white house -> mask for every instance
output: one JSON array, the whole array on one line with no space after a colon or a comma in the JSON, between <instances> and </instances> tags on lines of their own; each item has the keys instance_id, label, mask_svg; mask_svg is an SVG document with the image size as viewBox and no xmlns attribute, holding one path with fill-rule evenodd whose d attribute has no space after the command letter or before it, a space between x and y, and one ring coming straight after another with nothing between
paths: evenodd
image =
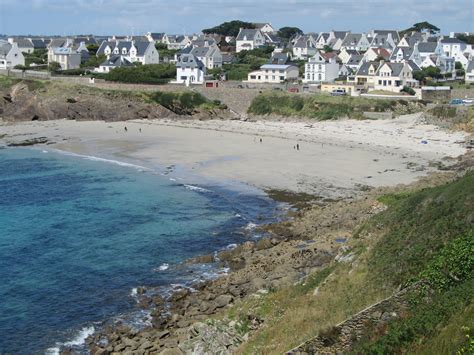
<instances>
[{"instance_id":1,"label":"white house","mask_svg":"<svg viewBox=\"0 0 474 355\"><path fill-rule=\"evenodd\" d=\"M76 69L80 68L81 62L81 53L79 53L70 47L57 47L55 48L51 47L48 51L48 63L56 62L60 64L61 70L65 70Z\"/></svg>"},{"instance_id":2,"label":"white house","mask_svg":"<svg viewBox=\"0 0 474 355\"><path fill-rule=\"evenodd\" d=\"M413 61L419 66L421 65L422 61L422 59L418 50L418 46L416 45L412 47L398 47L394 49L390 58L391 63L392 62L399 63L405 61L409 61L409 60Z\"/></svg>"},{"instance_id":3,"label":"white house","mask_svg":"<svg viewBox=\"0 0 474 355\"><path fill-rule=\"evenodd\" d=\"M360 53L360 52L356 50L352 50L344 48L342 48L338 55L339 58L343 64L347 63L348 62L350 57L355 54L355 55L359 55Z\"/></svg>"},{"instance_id":4,"label":"white house","mask_svg":"<svg viewBox=\"0 0 474 355\"><path fill-rule=\"evenodd\" d=\"M374 90L378 90L389 91L397 93L401 92L404 86L413 87L419 86L419 82L413 78L413 71L416 66L411 65L407 62L399 63L386 62L381 64L377 71L375 75L374 82Z\"/></svg>"},{"instance_id":5,"label":"white house","mask_svg":"<svg viewBox=\"0 0 474 355\"><path fill-rule=\"evenodd\" d=\"M176 83L185 84L188 86L192 84L203 84L205 79L206 71L206 66L195 56L191 54L182 54L179 60L176 65L176 69L177 73L176 78Z\"/></svg>"},{"instance_id":6,"label":"white house","mask_svg":"<svg viewBox=\"0 0 474 355\"><path fill-rule=\"evenodd\" d=\"M221 68L223 64L223 60L221 52L216 44L212 46L208 46L196 47L191 50L190 53L195 56L205 65L207 69Z\"/></svg>"},{"instance_id":7,"label":"white house","mask_svg":"<svg viewBox=\"0 0 474 355\"><path fill-rule=\"evenodd\" d=\"M440 40L441 49L444 55L448 57L452 58L456 61L460 61L459 58L463 55L467 48L467 44L456 38L445 38Z\"/></svg>"},{"instance_id":8,"label":"white house","mask_svg":"<svg viewBox=\"0 0 474 355\"><path fill-rule=\"evenodd\" d=\"M253 23L253 24L257 30L258 29L264 34L268 33L269 34L277 32L275 28L270 24L272 23Z\"/></svg>"},{"instance_id":9,"label":"white house","mask_svg":"<svg viewBox=\"0 0 474 355\"><path fill-rule=\"evenodd\" d=\"M424 60L428 57L437 53L437 49L439 45L438 42L419 42L417 45L420 56L422 60Z\"/></svg>"},{"instance_id":10,"label":"white house","mask_svg":"<svg viewBox=\"0 0 474 355\"><path fill-rule=\"evenodd\" d=\"M159 64L159 54L155 47L154 42L142 41L136 41L120 40L118 41L103 41L100 46L97 52L97 56L104 55L108 58L112 56L123 56L133 63L138 62L142 64Z\"/></svg>"},{"instance_id":11,"label":"white house","mask_svg":"<svg viewBox=\"0 0 474 355\"><path fill-rule=\"evenodd\" d=\"M370 43L366 35L363 32L362 34L348 33L344 39L341 45L341 51L342 49L353 50L362 51L366 51L370 48Z\"/></svg>"},{"instance_id":12,"label":"white house","mask_svg":"<svg viewBox=\"0 0 474 355\"><path fill-rule=\"evenodd\" d=\"M134 65L128 58L128 57L120 55L112 55L106 60L102 63L100 64L99 68L95 69L96 72L103 73L108 73L113 69L120 67L133 67Z\"/></svg>"},{"instance_id":13,"label":"white house","mask_svg":"<svg viewBox=\"0 0 474 355\"><path fill-rule=\"evenodd\" d=\"M264 46L265 42L265 38L262 32L258 29L245 29L241 28L237 37L236 38L236 52L238 53L244 50L252 50L259 47Z\"/></svg>"},{"instance_id":14,"label":"white house","mask_svg":"<svg viewBox=\"0 0 474 355\"><path fill-rule=\"evenodd\" d=\"M471 60L467 66L465 76L465 82L468 83L474 83L474 60Z\"/></svg>"},{"instance_id":15,"label":"white house","mask_svg":"<svg viewBox=\"0 0 474 355\"><path fill-rule=\"evenodd\" d=\"M338 78L339 74L339 65L334 58L330 58L326 59L319 52L312 56L305 65L305 72L303 82L310 83L331 82Z\"/></svg>"},{"instance_id":16,"label":"white house","mask_svg":"<svg viewBox=\"0 0 474 355\"><path fill-rule=\"evenodd\" d=\"M328 46L331 40L330 33L325 32L321 32L323 33L320 33L316 41L316 48L319 49L323 49L327 44Z\"/></svg>"},{"instance_id":17,"label":"white house","mask_svg":"<svg viewBox=\"0 0 474 355\"><path fill-rule=\"evenodd\" d=\"M297 59L305 59L308 57L313 56L317 53L316 42L312 36L308 35L303 35L298 38L296 42L293 46L293 57Z\"/></svg>"},{"instance_id":18,"label":"white house","mask_svg":"<svg viewBox=\"0 0 474 355\"><path fill-rule=\"evenodd\" d=\"M389 61L391 54L387 49L383 48L370 48L365 52L364 56L363 61L368 62L376 61L378 59L382 59L388 61Z\"/></svg>"},{"instance_id":19,"label":"white house","mask_svg":"<svg viewBox=\"0 0 474 355\"><path fill-rule=\"evenodd\" d=\"M34 46L31 40L30 40L26 38L19 37L21 38L8 38L8 42L12 44L16 43L20 51L20 52L29 54L33 52L34 50Z\"/></svg>"},{"instance_id":20,"label":"white house","mask_svg":"<svg viewBox=\"0 0 474 355\"><path fill-rule=\"evenodd\" d=\"M146 36L149 41L156 44L161 43L162 43L164 35L166 34L162 33L158 33L148 32Z\"/></svg>"},{"instance_id":21,"label":"white house","mask_svg":"<svg viewBox=\"0 0 474 355\"><path fill-rule=\"evenodd\" d=\"M331 31L329 36L329 40L327 45L333 49L334 50L339 51L341 48L345 38L351 32L347 31Z\"/></svg>"},{"instance_id":22,"label":"white house","mask_svg":"<svg viewBox=\"0 0 474 355\"><path fill-rule=\"evenodd\" d=\"M19 49L17 43L11 43L4 41L0 41L0 69L11 69L18 65L25 65L25 61L24 57L22 53Z\"/></svg>"},{"instance_id":23,"label":"white house","mask_svg":"<svg viewBox=\"0 0 474 355\"><path fill-rule=\"evenodd\" d=\"M299 76L299 68L293 65L281 64L266 64L261 66L259 70L255 71L249 73L247 82L254 83L271 83L276 84L281 83L286 81L297 80Z\"/></svg>"}]
</instances>

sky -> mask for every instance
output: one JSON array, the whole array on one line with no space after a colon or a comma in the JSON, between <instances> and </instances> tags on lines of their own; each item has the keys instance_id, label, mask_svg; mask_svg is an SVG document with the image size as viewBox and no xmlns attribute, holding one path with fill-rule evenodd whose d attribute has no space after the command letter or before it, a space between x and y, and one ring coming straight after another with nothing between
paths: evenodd
<instances>
[{"instance_id":1,"label":"sky","mask_svg":"<svg viewBox=\"0 0 474 355\"><path fill-rule=\"evenodd\" d=\"M270 22L274 27L295 26L306 32L317 32L335 30L351 30L355 32L365 32L371 29L404 29L417 22L426 20L442 29L442 33L457 32L474 32L474 0L360 0L356 1L340 0L144 0L0 0L0 33L12 35L72 35L76 34L117 35L139 35L148 32L164 32L170 34L198 33L204 28L212 27L226 21L237 19L250 22Z\"/></svg>"}]
</instances>

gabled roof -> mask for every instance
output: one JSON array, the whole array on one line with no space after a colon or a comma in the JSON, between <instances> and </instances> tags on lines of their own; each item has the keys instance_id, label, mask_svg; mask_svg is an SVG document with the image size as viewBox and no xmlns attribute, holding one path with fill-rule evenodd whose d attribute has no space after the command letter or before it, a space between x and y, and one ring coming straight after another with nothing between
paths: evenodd
<instances>
[{"instance_id":1,"label":"gabled roof","mask_svg":"<svg viewBox=\"0 0 474 355\"><path fill-rule=\"evenodd\" d=\"M164 33L150 33L150 37L155 41L157 41L162 40L162 39L164 35Z\"/></svg>"},{"instance_id":2,"label":"gabled roof","mask_svg":"<svg viewBox=\"0 0 474 355\"><path fill-rule=\"evenodd\" d=\"M176 66L176 67L181 68L197 68L203 70L205 67L203 63L195 56L192 54L182 54Z\"/></svg>"},{"instance_id":3,"label":"gabled roof","mask_svg":"<svg viewBox=\"0 0 474 355\"><path fill-rule=\"evenodd\" d=\"M419 42L418 44L418 48L419 52L428 53L434 53L437 47L437 42Z\"/></svg>"},{"instance_id":4,"label":"gabled roof","mask_svg":"<svg viewBox=\"0 0 474 355\"><path fill-rule=\"evenodd\" d=\"M289 60L289 58L287 53L273 53L272 57L269 59L268 64L281 64L279 65L286 64Z\"/></svg>"},{"instance_id":5,"label":"gabled roof","mask_svg":"<svg viewBox=\"0 0 474 355\"><path fill-rule=\"evenodd\" d=\"M46 42L40 39L31 39L31 41L33 45L34 49L45 49L46 47Z\"/></svg>"},{"instance_id":6,"label":"gabled roof","mask_svg":"<svg viewBox=\"0 0 474 355\"><path fill-rule=\"evenodd\" d=\"M404 61L405 60L407 60L410 58L414 51L414 48L410 47L396 47L393 51L391 57L391 59L398 58L398 54L401 52L402 52Z\"/></svg>"},{"instance_id":7,"label":"gabled roof","mask_svg":"<svg viewBox=\"0 0 474 355\"><path fill-rule=\"evenodd\" d=\"M347 36L350 31L333 31L334 35L335 38L338 39L342 39L342 40Z\"/></svg>"},{"instance_id":8,"label":"gabled roof","mask_svg":"<svg viewBox=\"0 0 474 355\"><path fill-rule=\"evenodd\" d=\"M466 44L466 43L456 38L443 38L441 41L442 44Z\"/></svg>"},{"instance_id":9,"label":"gabled roof","mask_svg":"<svg viewBox=\"0 0 474 355\"><path fill-rule=\"evenodd\" d=\"M114 41L106 41L104 40L99 47L99 48L96 53L97 56L102 55L103 55L106 47L109 46L112 51L114 47L116 42Z\"/></svg>"},{"instance_id":10,"label":"gabled roof","mask_svg":"<svg viewBox=\"0 0 474 355\"><path fill-rule=\"evenodd\" d=\"M0 41L0 58L5 58L11 50L12 46L11 44L5 41Z\"/></svg>"},{"instance_id":11,"label":"gabled roof","mask_svg":"<svg viewBox=\"0 0 474 355\"><path fill-rule=\"evenodd\" d=\"M346 64L349 65L359 65L362 60L364 56L359 54L358 55L354 54L350 56L349 59Z\"/></svg>"},{"instance_id":12,"label":"gabled roof","mask_svg":"<svg viewBox=\"0 0 474 355\"><path fill-rule=\"evenodd\" d=\"M135 65L127 59L123 56L119 55L115 55L113 56L112 56L107 60L103 62L100 66L113 67L130 67Z\"/></svg>"},{"instance_id":13,"label":"gabled roof","mask_svg":"<svg viewBox=\"0 0 474 355\"><path fill-rule=\"evenodd\" d=\"M380 70L385 66L391 67L390 68L392 72L392 76L399 76L402 71L404 67L404 63L400 63L384 62L379 67L376 72L376 75L379 74Z\"/></svg>"},{"instance_id":14,"label":"gabled roof","mask_svg":"<svg viewBox=\"0 0 474 355\"><path fill-rule=\"evenodd\" d=\"M398 41L400 40L398 31L394 30L372 30L373 34L376 35L388 37L388 34L391 34L392 38L394 41Z\"/></svg>"},{"instance_id":15,"label":"gabled roof","mask_svg":"<svg viewBox=\"0 0 474 355\"><path fill-rule=\"evenodd\" d=\"M474 71L474 60L471 60L468 64L466 68L466 71L469 72L470 72Z\"/></svg>"},{"instance_id":16,"label":"gabled roof","mask_svg":"<svg viewBox=\"0 0 474 355\"><path fill-rule=\"evenodd\" d=\"M48 45L51 48L63 47L67 42L67 39L65 38L53 38Z\"/></svg>"},{"instance_id":17,"label":"gabled roof","mask_svg":"<svg viewBox=\"0 0 474 355\"><path fill-rule=\"evenodd\" d=\"M264 35L267 41L267 42L274 43L280 43L281 41L281 39L276 35L272 33L265 33Z\"/></svg>"},{"instance_id":18,"label":"gabled roof","mask_svg":"<svg viewBox=\"0 0 474 355\"><path fill-rule=\"evenodd\" d=\"M342 46L354 46L358 44L362 37L362 34L360 34L348 33L344 40L342 44Z\"/></svg>"},{"instance_id":19,"label":"gabled roof","mask_svg":"<svg viewBox=\"0 0 474 355\"><path fill-rule=\"evenodd\" d=\"M315 46L313 42L308 36L304 35L305 36L301 36L294 45L293 47L296 48L315 48Z\"/></svg>"},{"instance_id":20,"label":"gabled roof","mask_svg":"<svg viewBox=\"0 0 474 355\"><path fill-rule=\"evenodd\" d=\"M383 57L385 59L389 59L391 55L389 51L387 49L383 48L371 48L370 50L374 51L377 55L378 56Z\"/></svg>"},{"instance_id":21,"label":"gabled roof","mask_svg":"<svg viewBox=\"0 0 474 355\"><path fill-rule=\"evenodd\" d=\"M380 65L380 63L378 62L363 62L359 68L358 69L356 75L369 75L369 69L372 65L375 69L374 74L378 69Z\"/></svg>"},{"instance_id":22,"label":"gabled roof","mask_svg":"<svg viewBox=\"0 0 474 355\"><path fill-rule=\"evenodd\" d=\"M239 33L236 39L237 40L254 40L254 39L259 31L260 33L260 30L258 29L240 29Z\"/></svg>"},{"instance_id":23,"label":"gabled roof","mask_svg":"<svg viewBox=\"0 0 474 355\"><path fill-rule=\"evenodd\" d=\"M149 41L136 41L132 44L136 47L137 51L137 56L144 56L145 54L145 53L150 45L153 46Z\"/></svg>"},{"instance_id":24,"label":"gabled roof","mask_svg":"<svg viewBox=\"0 0 474 355\"><path fill-rule=\"evenodd\" d=\"M18 47L21 48L34 48L33 44L29 39L18 37L20 38L13 38L13 41L18 44Z\"/></svg>"},{"instance_id":25,"label":"gabled roof","mask_svg":"<svg viewBox=\"0 0 474 355\"><path fill-rule=\"evenodd\" d=\"M209 55L210 55L211 49L211 47L195 47L189 52L193 55L199 58L200 57L205 57Z\"/></svg>"}]
</instances>

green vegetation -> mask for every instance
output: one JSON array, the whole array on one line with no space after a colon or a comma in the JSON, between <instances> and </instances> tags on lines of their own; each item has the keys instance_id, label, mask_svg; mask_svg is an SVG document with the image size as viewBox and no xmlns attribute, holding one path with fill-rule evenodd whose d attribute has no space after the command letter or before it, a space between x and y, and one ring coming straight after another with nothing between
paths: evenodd
<instances>
[{"instance_id":1,"label":"green vegetation","mask_svg":"<svg viewBox=\"0 0 474 355\"><path fill-rule=\"evenodd\" d=\"M423 68L422 70L413 72L413 78L423 83L426 83L428 79L438 79L443 77L441 73L439 68L431 66L429 67Z\"/></svg>"},{"instance_id":2,"label":"green vegetation","mask_svg":"<svg viewBox=\"0 0 474 355\"><path fill-rule=\"evenodd\" d=\"M254 24L237 20L234 20L229 22L225 22L217 26L210 28L201 30L205 34L217 34L225 36L231 36L235 37L238 35L240 28L252 29L256 28Z\"/></svg>"},{"instance_id":3,"label":"green vegetation","mask_svg":"<svg viewBox=\"0 0 474 355\"><path fill-rule=\"evenodd\" d=\"M298 35L303 34L303 31L297 27L283 27L279 29L278 33L278 37L283 40L287 42L291 39Z\"/></svg>"},{"instance_id":4,"label":"green vegetation","mask_svg":"<svg viewBox=\"0 0 474 355\"><path fill-rule=\"evenodd\" d=\"M183 92L179 93L173 92L166 92L159 91L151 93L145 93L147 101L159 104L173 112L182 115L191 115L197 108L206 109L226 108L218 101L210 101L199 93L191 92Z\"/></svg>"},{"instance_id":5,"label":"green vegetation","mask_svg":"<svg viewBox=\"0 0 474 355\"><path fill-rule=\"evenodd\" d=\"M175 54L180 50L176 50L168 49L166 44L160 43L158 43L154 45L159 54L160 60L164 58L174 58Z\"/></svg>"},{"instance_id":6,"label":"green vegetation","mask_svg":"<svg viewBox=\"0 0 474 355\"><path fill-rule=\"evenodd\" d=\"M228 314L232 319L241 319L244 315L253 314L265 320L265 326L258 330L238 351L243 354L264 353L282 353L318 334L329 334L333 326L369 305L387 297L404 285L423 280L432 286L411 294L408 309L400 314L400 318L378 325L374 330L367 326L365 336L353 347L353 353L366 354L419 353L423 354L446 353L469 354L473 351L474 307L472 301L474 294L474 172L470 172L455 181L435 187L380 196L379 201L387 205L388 209L365 222L350 241L350 248L358 259L351 265L338 263L311 275L303 283L270 292L257 298L251 298L233 307Z\"/></svg>"},{"instance_id":7,"label":"green vegetation","mask_svg":"<svg viewBox=\"0 0 474 355\"><path fill-rule=\"evenodd\" d=\"M90 55L91 55L92 58L92 56L96 56L96 54L100 46L95 44L90 44L86 46L88 50Z\"/></svg>"},{"instance_id":8,"label":"green vegetation","mask_svg":"<svg viewBox=\"0 0 474 355\"><path fill-rule=\"evenodd\" d=\"M176 66L169 64L152 64L148 65L144 65L133 67L120 67L114 69L104 76L105 80L126 83L160 84L165 84L169 82L169 80L175 78L176 72Z\"/></svg>"},{"instance_id":9,"label":"green vegetation","mask_svg":"<svg viewBox=\"0 0 474 355\"><path fill-rule=\"evenodd\" d=\"M25 65L26 67L30 67L32 63L33 64L42 65L47 64L48 59L48 53L46 49L36 49L31 53L24 53L25 61Z\"/></svg>"},{"instance_id":10,"label":"green vegetation","mask_svg":"<svg viewBox=\"0 0 474 355\"><path fill-rule=\"evenodd\" d=\"M474 35L457 34L457 38L460 40L470 45L474 45Z\"/></svg>"},{"instance_id":11,"label":"green vegetation","mask_svg":"<svg viewBox=\"0 0 474 355\"><path fill-rule=\"evenodd\" d=\"M81 63L81 68L93 68L98 67L108 58L104 55L98 55L100 56L92 55L92 53L88 60L84 63Z\"/></svg>"},{"instance_id":12,"label":"green vegetation","mask_svg":"<svg viewBox=\"0 0 474 355\"><path fill-rule=\"evenodd\" d=\"M414 95L416 94L415 90L413 88L406 86L405 85L401 91L413 96Z\"/></svg>"},{"instance_id":13,"label":"green vegetation","mask_svg":"<svg viewBox=\"0 0 474 355\"><path fill-rule=\"evenodd\" d=\"M422 22L416 23L413 26L404 30L399 33L401 37L412 32L427 32L431 34L434 34L439 33L440 29L436 26L426 21Z\"/></svg>"},{"instance_id":14,"label":"green vegetation","mask_svg":"<svg viewBox=\"0 0 474 355\"><path fill-rule=\"evenodd\" d=\"M313 118L321 120L335 119L343 117L358 118L363 118L363 112L387 112L391 111L398 105L408 105L407 101L399 100L387 100L347 97L336 97L325 95L316 95L308 96L270 93L257 96L252 102L249 108L249 113L260 115L274 114L284 116L293 116Z\"/></svg>"},{"instance_id":15,"label":"green vegetation","mask_svg":"<svg viewBox=\"0 0 474 355\"><path fill-rule=\"evenodd\" d=\"M16 79L14 78L1 75L0 76L0 89L7 89L11 87L21 81L20 79Z\"/></svg>"}]
</instances>

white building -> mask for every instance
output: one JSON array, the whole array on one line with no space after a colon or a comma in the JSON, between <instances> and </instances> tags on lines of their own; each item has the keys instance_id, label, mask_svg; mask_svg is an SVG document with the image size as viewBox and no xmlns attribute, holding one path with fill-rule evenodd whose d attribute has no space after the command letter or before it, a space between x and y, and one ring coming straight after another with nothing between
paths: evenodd
<instances>
[{"instance_id":1,"label":"white building","mask_svg":"<svg viewBox=\"0 0 474 355\"><path fill-rule=\"evenodd\" d=\"M260 30L263 34L269 34L277 32L273 26L272 27L271 23L254 23L255 28Z\"/></svg>"},{"instance_id":2,"label":"white building","mask_svg":"<svg viewBox=\"0 0 474 355\"><path fill-rule=\"evenodd\" d=\"M129 61L133 63L138 62L142 64L159 64L159 54L154 42L144 41L137 41L119 40L117 41L103 41L100 46L97 52L97 56L104 55L108 58L112 56L124 56Z\"/></svg>"},{"instance_id":3,"label":"white building","mask_svg":"<svg viewBox=\"0 0 474 355\"><path fill-rule=\"evenodd\" d=\"M206 73L206 66L195 56L191 54L182 54L179 60L176 65L176 69L177 73L176 78L176 83L189 85L194 84L203 84Z\"/></svg>"},{"instance_id":4,"label":"white building","mask_svg":"<svg viewBox=\"0 0 474 355\"><path fill-rule=\"evenodd\" d=\"M303 35L298 38L293 46L293 57L297 59L305 59L308 57L315 55L317 52L316 44L316 40L310 35Z\"/></svg>"},{"instance_id":5,"label":"white building","mask_svg":"<svg viewBox=\"0 0 474 355\"><path fill-rule=\"evenodd\" d=\"M465 76L465 82L468 83L474 83L474 60L471 60L467 66Z\"/></svg>"},{"instance_id":6,"label":"white building","mask_svg":"<svg viewBox=\"0 0 474 355\"><path fill-rule=\"evenodd\" d=\"M293 65L269 64L265 64L260 67L260 69L249 73L247 82L254 83L270 83L277 84L282 83L286 81L297 80L299 76L299 68Z\"/></svg>"},{"instance_id":7,"label":"white building","mask_svg":"<svg viewBox=\"0 0 474 355\"><path fill-rule=\"evenodd\" d=\"M103 73L108 73L113 69L120 67L133 67L134 65L127 57L120 55L112 55L114 56L110 56L107 60L100 64L99 68L95 69L96 72Z\"/></svg>"},{"instance_id":8,"label":"white building","mask_svg":"<svg viewBox=\"0 0 474 355\"><path fill-rule=\"evenodd\" d=\"M19 49L17 43L9 43L5 41L0 41L0 69L11 69L18 65L25 65L25 61L24 57L22 53Z\"/></svg>"},{"instance_id":9,"label":"white building","mask_svg":"<svg viewBox=\"0 0 474 355\"><path fill-rule=\"evenodd\" d=\"M48 63L56 62L60 64L61 70L65 70L76 69L80 68L81 62L81 54L69 47L57 47L55 48L51 47L48 51Z\"/></svg>"},{"instance_id":10,"label":"white building","mask_svg":"<svg viewBox=\"0 0 474 355\"><path fill-rule=\"evenodd\" d=\"M319 51L318 53L311 57L305 65L305 72L303 82L308 83L312 83L331 82L338 78L339 74L339 65L334 58L325 59Z\"/></svg>"},{"instance_id":11,"label":"white building","mask_svg":"<svg viewBox=\"0 0 474 355\"><path fill-rule=\"evenodd\" d=\"M16 43L21 53L29 53L27 54L33 53L34 49L34 47L32 41L26 38L8 38L8 42L12 44L15 43Z\"/></svg>"},{"instance_id":12,"label":"white building","mask_svg":"<svg viewBox=\"0 0 474 355\"><path fill-rule=\"evenodd\" d=\"M223 64L222 54L217 45L211 45L213 46L208 46L196 47L191 50L190 54L195 56L205 65L207 69L221 68Z\"/></svg>"},{"instance_id":13,"label":"white building","mask_svg":"<svg viewBox=\"0 0 474 355\"><path fill-rule=\"evenodd\" d=\"M258 29L240 29L238 36L236 38L236 52L238 53L244 50L251 50L265 45L265 38L262 32Z\"/></svg>"},{"instance_id":14,"label":"white building","mask_svg":"<svg viewBox=\"0 0 474 355\"><path fill-rule=\"evenodd\" d=\"M406 62L400 63L384 62L386 63L381 64L376 73L374 79L374 90L380 90L398 93L406 86L411 87L418 87L419 85L418 81L412 78L414 69L419 69L415 64Z\"/></svg>"}]
</instances>

